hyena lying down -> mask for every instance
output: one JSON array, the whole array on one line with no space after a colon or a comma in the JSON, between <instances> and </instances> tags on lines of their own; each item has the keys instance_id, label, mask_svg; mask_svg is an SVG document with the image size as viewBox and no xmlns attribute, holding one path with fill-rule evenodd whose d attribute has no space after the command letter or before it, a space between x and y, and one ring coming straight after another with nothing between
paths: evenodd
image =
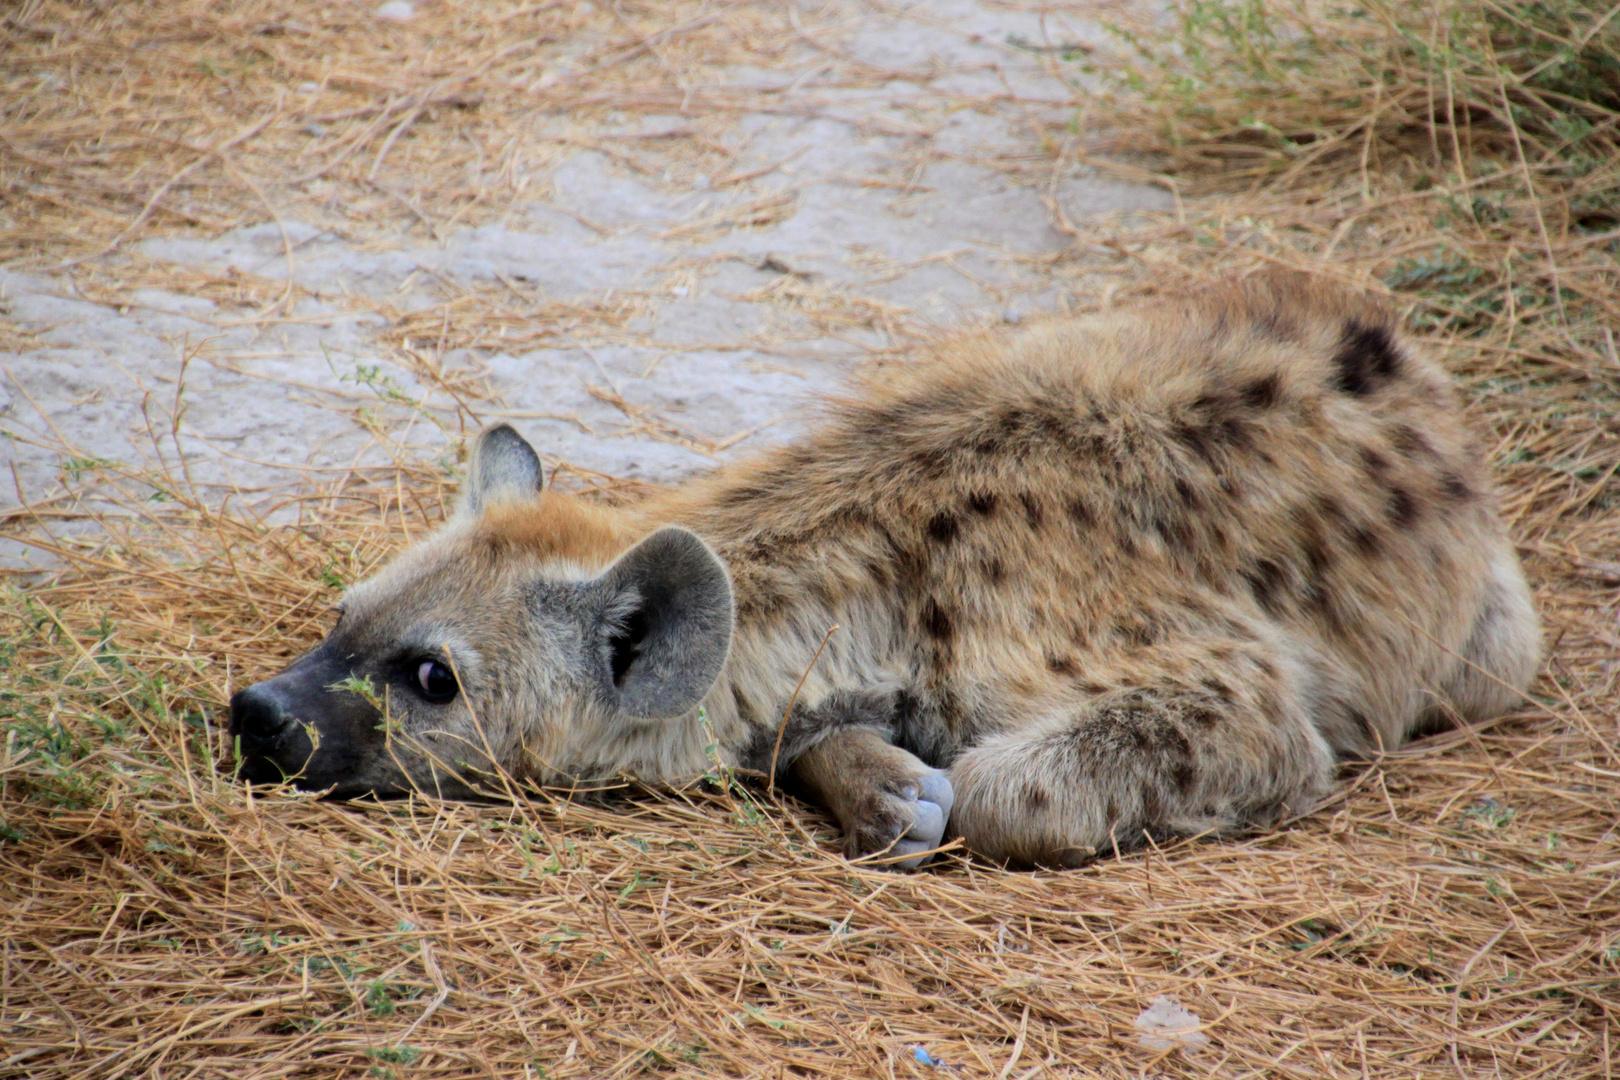
<instances>
[{"instance_id":1,"label":"hyena lying down","mask_svg":"<svg viewBox=\"0 0 1620 1080\"><path fill-rule=\"evenodd\" d=\"M627 507L612 509L542 489L542 465L529 445L505 424L481 434L458 511L445 526L349 593L327 640L279 675L236 694L230 720L252 781L283 778L342 797L417 789L448 796L474 795L497 767L520 780L567 785L627 774L654 782L704 773L715 753L735 768L774 775L837 815L850 857L881 853L908 865L951 836L989 858L1056 867L1158 838L1254 829L1307 809L1326 792L1338 760L1372 754L1453 719L1480 720L1512 707L1538 667L1539 630L1525 581L1496 512L1483 447L1468 434L1445 375L1396 338L1393 315L1375 301L1290 276L1268 276L1174 301L965 342L916 365L885 367L836 404L811 436ZM385 697L389 721L353 685L365 678Z\"/></svg>"}]
</instances>

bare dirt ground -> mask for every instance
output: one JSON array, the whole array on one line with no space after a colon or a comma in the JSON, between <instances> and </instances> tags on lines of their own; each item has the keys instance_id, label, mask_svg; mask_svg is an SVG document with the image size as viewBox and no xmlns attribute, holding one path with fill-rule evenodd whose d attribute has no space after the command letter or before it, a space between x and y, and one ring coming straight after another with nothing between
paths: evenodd
<instances>
[{"instance_id":1,"label":"bare dirt ground","mask_svg":"<svg viewBox=\"0 0 1620 1080\"><path fill-rule=\"evenodd\" d=\"M504 120L505 159L441 171L439 184L503 185L498 205L478 208L476 225L413 212L413 129L402 127L366 177L396 172L354 201L322 180L285 192L266 179L260 218L219 232L175 227L122 245L145 282L129 287L113 268L91 281L42 257L28 271L0 270L0 304L22 335L1 358L6 456L24 496L35 503L61 493L62 472L105 464L181 469L215 501L239 491L263 507L267 490L314 482L341 484L347 474L411 458L440 459L467 426L510 419L554 460L619 479L668 481L790 432L803 404L834 385L847 362L939 330L987 320L1017 321L1064 306L1075 275L1053 270L1073 241L1074 224L1170 205L1164 188L1099 178L1074 161L1054 166L1044 131L1074 115L1074 93L1054 55L1101 36L1082 8L940 0L906 5L837 4L799 11L770 30L783 36L751 64L717 64L665 112L648 109L636 80L581 108L571 96L549 109L544 99L604 44L593 4L574 5L576 33L508 80L537 98ZM287 88L279 104L311 144L334 137L346 84L340 60ZM425 6L406 21L355 9L366 32L406 39L422 24L458 18L452 9ZM221 283L252 281L273 299L255 308L216 299Z\"/></svg>"}]
</instances>

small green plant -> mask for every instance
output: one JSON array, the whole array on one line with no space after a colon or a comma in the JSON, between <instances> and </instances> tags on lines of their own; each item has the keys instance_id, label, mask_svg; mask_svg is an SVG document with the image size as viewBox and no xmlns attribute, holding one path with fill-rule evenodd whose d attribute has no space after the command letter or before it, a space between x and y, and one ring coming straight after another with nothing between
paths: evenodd
<instances>
[{"instance_id":1,"label":"small green plant","mask_svg":"<svg viewBox=\"0 0 1620 1080\"><path fill-rule=\"evenodd\" d=\"M342 381L367 387L380 399L406 405L415 408L421 404L409 395L394 377L383 373L381 364L357 363L350 373L336 376ZM328 364L336 375L336 369L328 355Z\"/></svg>"},{"instance_id":2,"label":"small green plant","mask_svg":"<svg viewBox=\"0 0 1620 1080\"><path fill-rule=\"evenodd\" d=\"M633 874L632 879L618 894L620 901L626 900L639 889L645 886L650 887L660 884L659 879L652 876L644 877L638 869Z\"/></svg>"},{"instance_id":3,"label":"small green plant","mask_svg":"<svg viewBox=\"0 0 1620 1080\"><path fill-rule=\"evenodd\" d=\"M380 1017L392 1016L396 1010L396 1004L392 994L392 987L384 980L379 979L368 983L364 999L366 1007L373 1015Z\"/></svg>"},{"instance_id":4,"label":"small green plant","mask_svg":"<svg viewBox=\"0 0 1620 1080\"><path fill-rule=\"evenodd\" d=\"M262 956L291 944L296 944L303 939L295 937L284 937L277 931L268 935L250 934L240 938L239 946L244 954L250 956Z\"/></svg>"},{"instance_id":5,"label":"small green plant","mask_svg":"<svg viewBox=\"0 0 1620 1080\"><path fill-rule=\"evenodd\" d=\"M357 694L375 707L381 707L381 697L369 676L351 676L330 685L326 689L346 691Z\"/></svg>"},{"instance_id":6,"label":"small green plant","mask_svg":"<svg viewBox=\"0 0 1620 1080\"><path fill-rule=\"evenodd\" d=\"M380 692L369 676L360 676L350 675L344 679L329 685L326 689L334 691L346 691L358 695L376 710L384 718L377 724L377 730L394 732L399 730L399 721L390 716L385 695ZM318 743L313 730L310 728L312 741Z\"/></svg>"},{"instance_id":7,"label":"small green plant","mask_svg":"<svg viewBox=\"0 0 1620 1080\"><path fill-rule=\"evenodd\" d=\"M118 463L110 459L95 457L70 457L63 462L63 470L71 479L78 481L85 473L100 470L117 467Z\"/></svg>"},{"instance_id":8,"label":"small green plant","mask_svg":"<svg viewBox=\"0 0 1620 1080\"><path fill-rule=\"evenodd\" d=\"M1516 817L1517 811L1487 796L1477 801L1463 812L1464 819L1494 830L1502 828Z\"/></svg>"}]
</instances>

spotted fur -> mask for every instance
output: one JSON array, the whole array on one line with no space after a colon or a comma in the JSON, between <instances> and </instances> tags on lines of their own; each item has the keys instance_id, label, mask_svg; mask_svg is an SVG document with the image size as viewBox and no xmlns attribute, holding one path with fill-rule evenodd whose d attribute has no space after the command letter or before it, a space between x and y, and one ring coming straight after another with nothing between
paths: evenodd
<instances>
[{"instance_id":1,"label":"spotted fur","mask_svg":"<svg viewBox=\"0 0 1620 1080\"><path fill-rule=\"evenodd\" d=\"M334 639L351 658L441 648L460 664L461 704L429 715L402 694L403 726L483 761L434 769L371 763L359 787L440 786L496 764L520 778L567 784L627 773L655 781L703 773L717 755L736 768L777 774L840 816L852 856L886 850L907 829L922 776L944 769L955 792L947 830L984 857L1059 866L1156 838L1249 830L1310 809L1327 790L1337 761L1374 754L1450 718L1481 720L1514 706L1539 664L1539 628L1516 557L1498 516L1483 449L1464 424L1448 378L1398 333L1393 315L1374 299L1278 274L1151 305L962 342L925 359L883 366L834 403L807 438L613 511L534 489L534 466L480 465L494 479L457 519L352 594ZM671 719L624 714L579 672L594 629L584 596L644 539L667 525L690 531L724 565L736 616L716 678L694 705Z\"/></svg>"}]
</instances>

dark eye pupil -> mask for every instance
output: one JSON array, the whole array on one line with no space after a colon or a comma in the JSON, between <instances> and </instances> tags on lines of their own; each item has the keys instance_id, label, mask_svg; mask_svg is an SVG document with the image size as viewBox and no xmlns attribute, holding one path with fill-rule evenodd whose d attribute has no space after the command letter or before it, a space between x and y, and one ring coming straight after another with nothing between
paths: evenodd
<instances>
[{"instance_id":1,"label":"dark eye pupil","mask_svg":"<svg viewBox=\"0 0 1620 1080\"><path fill-rule=\"evenodd\" d=\"M457 685L454 675L442 664L434 660L424 660L419 666L417 672L417 681L422 692L430 701L441 702L447 701L454 697L457 691Z\"/></svg>"}]
</instances>

